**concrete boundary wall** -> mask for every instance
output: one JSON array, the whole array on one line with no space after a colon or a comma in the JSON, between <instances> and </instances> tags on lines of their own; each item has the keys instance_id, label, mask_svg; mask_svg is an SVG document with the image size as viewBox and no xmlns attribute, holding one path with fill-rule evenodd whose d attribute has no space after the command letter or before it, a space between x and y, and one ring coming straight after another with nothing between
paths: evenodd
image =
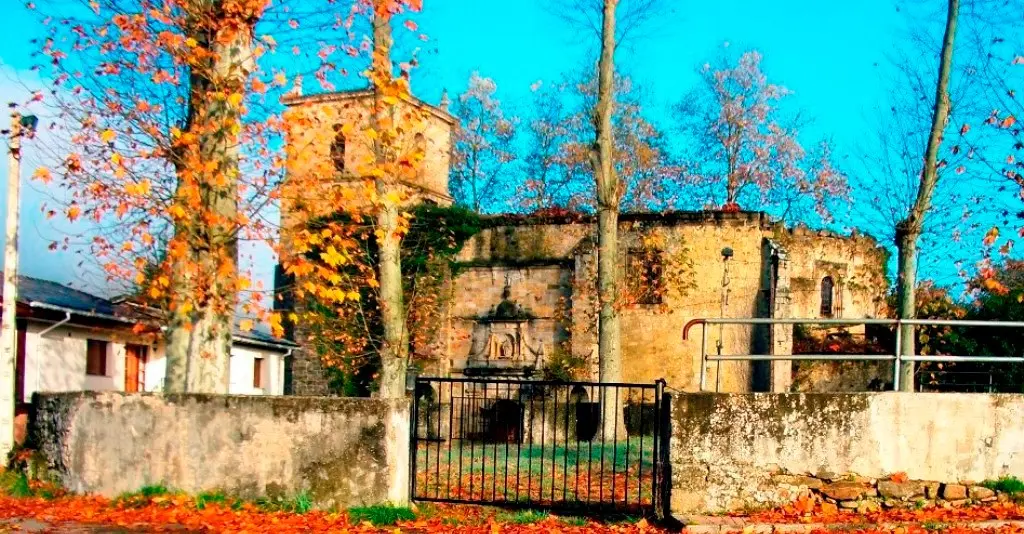
<instances>
[{"instance_id":1,"label":"concrete boundary wall","mask_svg":"<svg viewBox=\"0 0 1024 534\"><path fill-rule=\"evenodd\" d=\"M1006 475L1024 476L1024 395L984 394L906 393L889 392L857 394L674 394L671 403L671 440L670 445L671 509L674 514L715 512L776 505L790 501L809 485L847 480L865 484L902 471L911 480L950 483L978 482Z\"/></svg>"},{"instance_id":2,"label":"concrete boundary wall","mask_svg":"<svg viewBox=\"0 0 1024 534\"><path fill-rule=\"evenodd\" d=\"M241 497L290 497L306 491L318 507L341 507L388 502L408 502L409 472L409 402L350 398L127 394L112 392L81 392L35 395L35 410L30 426L30 444L44 453L53 475L71 491L113 496L158 483L194 494L202 491L219 490Z\"/></svg>"}]
</instances>

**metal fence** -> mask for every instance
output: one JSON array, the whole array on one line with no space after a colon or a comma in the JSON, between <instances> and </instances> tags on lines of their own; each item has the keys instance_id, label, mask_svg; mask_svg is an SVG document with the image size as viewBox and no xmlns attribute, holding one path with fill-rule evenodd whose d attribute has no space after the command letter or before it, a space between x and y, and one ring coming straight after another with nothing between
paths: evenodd
<instances>
[{"instance_id":1,"label":"metal fence","mask_svg":"<svg viewBox=\"0 0 1024 534\"><path fill-rule=\"evenodd\" d=\"M701 326L701 346L700 391L707 391L707 368L709 362L752 361L878 361L893 362L892 384L894 390L900 390L901 368L904 362L953 364L960 363L983 364L1024 364L1024 358L1008 356L970 355L931 355L901 354L902 326L971 328L1024 329L1024 322L926 319L870 319L780 318L699 318L689 321L684 327L682 336L684 341L689 339L690 330L697 325ZM721 354L721 343L716 354L708 354L708 325L828 325L835 326L876 325L891 327L895 330L892 353L875 354ZM991 371L987 375L991 381Z\"/></svg>"},{"instance_id":2,"label":"metal fence","mask_svg":"<svg viewBox=\"0 0 1024 534\"><path fill-rule=\"evenodd\" d=\"M419 377L416 382L411 449L411 492L414 500L576 509L630 513L655 513L664 503L664 463L667 423L663 381L646 384L514 380L483 378L445 378ZM601 432L602 407L617 411L619 423L609 432Z\"/></svg>"}]
</instances>

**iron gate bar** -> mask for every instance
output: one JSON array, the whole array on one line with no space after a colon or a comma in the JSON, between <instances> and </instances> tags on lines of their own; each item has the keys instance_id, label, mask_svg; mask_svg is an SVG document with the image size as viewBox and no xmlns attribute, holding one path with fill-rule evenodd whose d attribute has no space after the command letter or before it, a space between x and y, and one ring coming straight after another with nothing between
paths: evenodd
<instances>
[{"instance_id":1,"label":"iron gate bar","mask_svg":"<svg viewBox=\"0 0 1024 534\"><path fill-rule=\"evenodd\" d=\"M657 512L664 499L663 452L664 380L651 384L550 381L488 378L416 378L410 457L412 465L410 487L414 500L557 508L584 508L589 510L641 513ZM603 411L611 407L620 419L610 433L602 430ZM424 390L434 398L425 400ZM585 440L587 455L582 455ZM650 442L644 439L650 431Z\"/></svg>"}]
</instances>

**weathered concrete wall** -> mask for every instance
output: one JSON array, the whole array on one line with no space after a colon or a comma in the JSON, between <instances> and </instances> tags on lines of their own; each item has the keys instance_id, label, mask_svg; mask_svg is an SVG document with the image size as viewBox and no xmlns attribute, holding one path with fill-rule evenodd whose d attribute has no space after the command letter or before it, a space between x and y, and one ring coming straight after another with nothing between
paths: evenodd
<instances>
[{"instance_id":1,"label":"weathered concrete wall","mask_svg":"<svg viewBox=\"0 0 1024 534\"><path fill-rule=\"evenodd\" d=\"M891 392L858 394L679 394L672 398L670 458L673 513L712 512L779 504L795 499L800 489L793 476L809 475L835 481L853 473L870 481L903 471L912 480L958 483L977 482L1009 474L1024 475L1024 395L966 394L908 394Z\"/></svg>"},{"instance_id":2,"label":"weathered concrete wall","mask_svg":"<svg viewBox=\"0 0 1024 534\"><path fill-rule=\"evenodd\" d=\"M402 502L408 500L409 402L374 399L187 395L134 395L88 392L36 395L36 412L31 425L31 442L45 454L57 478L71 491L96 493L109 496L136 490L147 484L159 483L191 493L217 489L240 497L291 496L306 490L319 507L338 507L387 502Z\"/></svg>"}]
</instances>

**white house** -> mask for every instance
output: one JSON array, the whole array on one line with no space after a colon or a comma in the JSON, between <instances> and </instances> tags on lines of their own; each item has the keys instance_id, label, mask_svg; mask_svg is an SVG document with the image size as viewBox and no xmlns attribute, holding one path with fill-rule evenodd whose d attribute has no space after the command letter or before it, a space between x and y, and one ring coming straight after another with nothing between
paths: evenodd
<instances>
[{"instance_id":1,"label":"white house","mask_svg":"<svg viewBox=\"0 0 1024 534\"><path fill-rule=\"evenodd\" d=\"M131 328L138 322L122 313L125 308L108 300L55 282L21 276L19 282L17 331L18 341L15 370L15 395L19 418L24 419L33 393L91 390L112 390L132 392L157 392L163 389L166 366L163 343L157 338L135 335ZM235 330L231 352L229 393L251 395L284 395L285 360L297 345L258 331L243 332Z\"/></svg>"}]
</instances>

